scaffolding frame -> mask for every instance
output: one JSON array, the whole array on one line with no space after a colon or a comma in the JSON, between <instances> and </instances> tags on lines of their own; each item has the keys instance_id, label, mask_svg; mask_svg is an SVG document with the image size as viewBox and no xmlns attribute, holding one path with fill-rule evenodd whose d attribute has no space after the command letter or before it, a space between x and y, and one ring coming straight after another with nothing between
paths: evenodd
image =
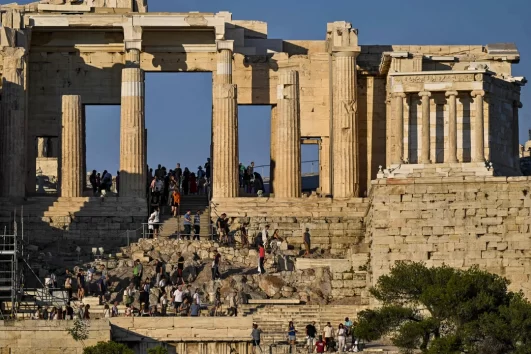
<instances>
[{"instance_id":1,"label":"scaffolding frame","mask_svg":"<svg viewBox=\"0 0 531 354\"><path fill-rule=\"evenodd\" d=\"M14 210L13 219L8 223L12 225L12 229L8 229L8 226L4 226L3 232L0 238L0 318L4 319L14 319L16 318L19 299L22 293L21 289L23 285L23 274L22 276L23 267L19 263L23 260L24 252L24 231L23 206L20 215L20 233L17 220L17 209ZM7 304L9 304L9 310L7 310Z\"/></svg>"}]
</instances>

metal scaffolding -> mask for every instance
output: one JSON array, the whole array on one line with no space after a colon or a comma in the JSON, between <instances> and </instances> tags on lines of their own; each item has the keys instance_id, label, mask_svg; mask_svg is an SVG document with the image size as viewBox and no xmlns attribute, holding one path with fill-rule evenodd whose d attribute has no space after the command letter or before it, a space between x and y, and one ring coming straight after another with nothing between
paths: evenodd
<instances>
[{"instance_id":1,"label":"metal scaffolding","mask_svg":"<svg viewBox=\"0 0 531 354\"><path fill-rule=\"evenodd\" d=\"M13 218L9 225L4 226L2 234L0 237L0 319L16 318L17 304L21 295L22 280L23 276L22 273L23 269L20 263L23 258L23 243L24 243L22 210L20 215L20 232L17 221L17 213L15 209L13 214Z\"/></svg>"}]
</instances>

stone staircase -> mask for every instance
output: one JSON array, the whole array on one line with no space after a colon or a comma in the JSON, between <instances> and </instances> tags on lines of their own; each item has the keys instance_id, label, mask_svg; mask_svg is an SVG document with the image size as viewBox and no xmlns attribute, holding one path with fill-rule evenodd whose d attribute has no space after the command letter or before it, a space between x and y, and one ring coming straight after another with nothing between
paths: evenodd
<instances>
[{"instance_id":1,"label":"stone staircase","mask_svg":"<svg viewBox=\"0 0 531 354\"><path fill-rule=\"evenodd\" d=\"M208 200L206 195L189 195L181 197L180 215L176 218L172 217L169 213L169 207L165 207L164 213L160 219L162 224L161 237L176 237L184 232L184 215L187 211L191 211L192 217L192 222L194 216L198 210L202 212L200 220L201 223L200 228L200 235L202 239L206 239L210 237L209 227L208 206Z\"/></svg>"}]
</instances>

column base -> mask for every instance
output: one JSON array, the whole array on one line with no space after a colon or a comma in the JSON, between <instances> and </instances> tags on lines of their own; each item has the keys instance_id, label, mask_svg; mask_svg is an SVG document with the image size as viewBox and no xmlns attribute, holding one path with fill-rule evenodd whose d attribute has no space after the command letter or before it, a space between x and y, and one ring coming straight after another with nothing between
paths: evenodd
<instances>
[{"instance_id":1,"label":"column base","mask_svg":"<svg viewBox=\"0 0 531 354\"><path fill-rule=\"evenodd\" d=\"M455 163L420 164L392 164L386 170L381 169L377 174L377 178L405 178L428 177L462 177L473 176L477 177L492 176L494 171L493 168L487 167L484 162L478 163L479 162L461 163Z\"/></svg>"}]
</instances>

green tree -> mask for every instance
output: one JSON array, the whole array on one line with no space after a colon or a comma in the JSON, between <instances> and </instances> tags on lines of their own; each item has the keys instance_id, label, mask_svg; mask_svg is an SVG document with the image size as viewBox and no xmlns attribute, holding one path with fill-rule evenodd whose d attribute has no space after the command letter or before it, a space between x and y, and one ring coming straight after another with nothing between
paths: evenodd
<instances>
[{"instance_id":1,"label":"green tree","mask_svg":"<svg viewBox=\"0 0 531 354\"><path fill-rule=\"evenodd\" d=\"M80 341L84 348L84 342L88 337L88 323L85 321L81 319L76 317L74 320L73 325L72 327L67 329L67 331L75 341Z\"/></svg>"},{"instance_id":2,"label":"green tree","mask_svg":"<svg viewBox=\"0 0 531 354\"><path fill-rule=\"evenodd\" d=\"M168 354L168 350L164 347L159 345L158 346L148 349L148 354Z\"/></svg>"},{"instance_id":3,"label":"green tree","mask_svg":"<svg viewBox=\"0 0 531 354\"><path fill-rule=\"evenodd\" d=\"M531 353L531 304L520 294L511 293L507 289L509 282L500 276L483 271L476 267L465 270L455 269L447 266L428 268L423 263L407 262L399 262L392 268L390 273L379 278L376 285L370 291L375 298L383 304L381 308L362 311L359 315L359 322L355 329L355 335L365 340L376 340L385 335L391 336L392 342L407 354L417 350L428 354L445 353L449 354L467 352L473 354Z\"/></svg>"},{"instance_id":4,"label":"green tree","mask_svg":"<svg viewBox=\"0 0 531 354\"><path fill-rule=\"evenodd\" d=\"M96 345L84 348L83 354L134 354L134 351L123 344L114 342L112 340L108 342L100 342Z\"/></svg>"}]
</instances>

